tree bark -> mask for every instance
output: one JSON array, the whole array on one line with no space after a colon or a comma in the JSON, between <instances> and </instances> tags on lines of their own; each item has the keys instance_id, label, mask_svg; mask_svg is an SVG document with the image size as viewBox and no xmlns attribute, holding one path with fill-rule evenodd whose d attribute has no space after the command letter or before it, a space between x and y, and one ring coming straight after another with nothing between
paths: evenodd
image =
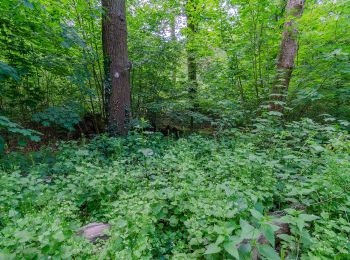
<instances>
[{"instance_id":1,"label":"tree bark","mask_svg":"<svg viewBox=\"0 0 350 260\"><path fill-rule=\"evenodd\" d=\"M289 85L293 71L295 58L297 54L298 50L298 44L297 39L298 31L295 20L301 16L303 12L304 8L305 0L288 0L286 8L286 14L287 20L284 25L284 30L282 35L282 39L279 56L277 64L277 73L275 82L273 86L271 95L270 100L270 110L274 111L283 112Z\"/></svg>"},{"instance_id":2,"label":"tree bark","mask_svg":"<svg viewBox=\"0 0 350 260\"><path fill-rule=\"evenodd\" d=\"M187 51L187 58L188 80L189 85L188 89L189 97L192 107L192 112L194 112L198 109L198 105L196 101L197 91L198 87L197 74L197 66L195 49L193 45L194 36L198 29L198 24L196 20L195 14L196 10L196 4L195 0L188 0L186 4L187 28L188 28L187 45L186 47ZM194 127L194 119L192 114L190 120L190 126L192 130Z\"/></svg>"},{"instance_id":3,"label":"tree bark","mask_svg":"<svg viewBox=\"0 0 350 260\"><path fill-rule=\"evenodd\" d=\"M105 79L104 86L106 105L105 103L108 125L108 131L111 136L119 135L127 135L129 128L129 124L131 116L131 99L130 72L131 64L128 59L127 36L127 30L125 0L102 0L102 6L104 9L104 13L102 21L102 35L104 59L104 65Z\"/></svg>"}]
</instances>

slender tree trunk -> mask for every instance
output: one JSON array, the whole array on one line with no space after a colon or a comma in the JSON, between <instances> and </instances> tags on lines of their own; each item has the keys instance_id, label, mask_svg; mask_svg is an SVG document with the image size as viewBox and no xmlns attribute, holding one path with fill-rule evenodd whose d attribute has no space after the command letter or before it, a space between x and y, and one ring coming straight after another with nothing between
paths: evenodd
<instances>
[{"instance_id":1,"label":"slender tree trunk","mask_svg":"<svg viewBox=\"0 0 350 260\"><path fill-rule=\"evenodd\" d=\"M125 4L125 0L102 0L102 5L105 12L102 21L102 35L104 59L105 79L104 85L105 93L105 99L108 104L105 104L108 121L108 132L112 135L126 135L128 132L131 113L131 103L130 72L130 63L128 59L127 38L127 30Z\"/></svg>"},{"instance_id":2,"label":"slender tree trunk","mask_svg":"<svg viewBox=\"0 0 350 260\"><path fill-rule=\"evenodd\" d=\"M252 57L253 73L254 81L254 87L256 96L256 100L258 104L260 99L259 94L258 75L257 58L257 41L258 35L257 37L258 32L257 31L257 27L258 21L256 15L251 10L251 16L253 24L251 31L252 33L252 47L253 45L252 52L253 56Z\"/></svg>"},{"instance_id":3,"label":"slender tree trunk","mask_svg":"<svg viewBox=\"0 0 350 260\"><path fill-rule=\"evenodd\" d=\"M236 67L235 69L237 74L237 78L240 95L240 97L243 107L245 104L245 98L244 91L241 79L240 72L239 64L239 60L237 56L235 56L235 63Z\"/></svg>"},{"instance_id":4,"label":"slender tree trunk","mask_svg":"<svg viewBox=\"0 0 350 260\"><path fill-rule=\"evenodd\" d=\"M175 15L172 15L170 19L171 38L171 39L174 45L175 44L177 40L176 37L176 24ZM172 81L174 86L176 85L177 75L177 64L175 61L174 64L173 69L171 73Z\"/></svg>"},{"instance_id":5,"label":"slender tree trunk","mask_svg":"<svg viewBox=\"0 0 350 260\"><path fill-rule=\"evenodd\" d=\"M99 91L101 94L101 102L100 106L102 117L102 118L106 118L104 105L105 105L104 89L103 82L103 74L102 70L103 66L101 66L100 50L98 44L100 39L98 38L96 34L93 34L93 45L92 50L93 48L96 55L97 68L98 76L96 72L95 73L97 78L98 78L100 90ZM92 32L96 32L96 27L94 19L90 19L90 27ZM90 1L88 1L89 11L92 12L93 8Z\"/></svg>"},{"instance_id":6,"label":"slender tree trunk","mask_svg":"<svg viewBox=\"0 0 350 260\"><path fill-rule=\"evenodd\" d=\"M187 28L188 28L187 47L186 45L187 53L187 60L188 78L189 86L188 90L189 94L189 98L192 106L192 111L194 112L198 109L198 105L196 101L197 91L198 87L197 74L197 66L195 49L193 45L193 40L194 36L198 29L198 24L196 20L195 14L196 10L196 4L194 0L188 0L186 4ZM190 126L192 130L194 127L194 119L191 115L190 122Z\"/></svg>"},{"instance_id":7,"label":"slender tree trunk","mask_svg":"<svg viewBox=\"0 0 350 260\"><path fill-rule=\"evenodd\" d=\"M90 77L92 77L90 75L88 80L89 82L90 89L93 90L93 86L94 86L96 90L96 94L98 99L98 104L103 103L103 90L102 83L99 82L95 76L96 75L95 68L95 61L96 59L91 51L87 51L84 47L82 51L84 55L84 57L87 57L86 68L87 71L91 71L94 77L94 83L96 84L92 84ZM80 14L78 10L78 5L76 1L73 1L74 11L75 9L76 14L76 18L78 22L78 24L82 33L82 37L85 42L89 43L89 38L85 30L84 26L86 21L83 18ZM93 114L96 120L97 112L95 109L92 109ZM89 95L90 102L94 102L93 98ZM101 113L104 114L104 111L102 111L103 107L102 105L101 109ZM91 49L93 49L93 47L91 44ZM90 69L89 65L91 65L91 69Z\"/></svg>"},{"instance_id":8,"label":"slender tree trunk","mask_svg":"<svg viewBox=\"0 0 350 260\"><path fill-rule=\"evenodd\" d=\"M274 111L282 112L284 107L284 103L285 103L289 85L293 71L295 58L297 54L298 50L298 46L297 39L298 31L295 20L301 16L304 8L305 0L288 0L286 11L287 20L284 25L284 30L282 35L282 39L278 61L277 66L277 73L276 80L273 86L270 101L270 109Z\"/></svg>"}]
</instances>

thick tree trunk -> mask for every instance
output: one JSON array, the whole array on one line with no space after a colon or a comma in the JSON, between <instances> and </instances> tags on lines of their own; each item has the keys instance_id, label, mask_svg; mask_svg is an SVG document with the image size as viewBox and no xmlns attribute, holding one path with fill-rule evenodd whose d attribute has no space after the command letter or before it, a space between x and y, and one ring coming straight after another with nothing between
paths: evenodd
<instances>
[{"instance_id":1,"label":"thick tree trunk","mask_svg":"<svg viewBox=\"0 0 350 260\"><path fill-rule=\"evenodd\" d=\"M194 36L198 29L198 24L196 20L195 14L196 10L196 5L195 0L188 0L186 6L187 26L188 30L187 43L187 58L188 78L189 88L188 86L189 97L192 107L192 111L194 112L198 109L198 105L196 101L197 97L198 82L197 81L197 66L195 49L193 45L193 40ZM194 126L194 119L191 115L190 122L190 126L192 130Z\"/></svg>"},{"instance_id":2,"label":"thick tree trunk","mask_svg":"<svg viewBox=\"0 0 350 260\"><path fill-rule=\"evenodd\" d=\"M102 21L102 33L105 73L105 82L104 87L105 91L106 109L108 124L108 132L112 135L126 135L128 132L131 113L131 98L130 75L130 63L128 59L127 36L127 30L125 4L125 0L102 0L102 5L104 9L104 13Z\"/></svg>"},{"instance_id":3,"label":"thick tree trunk","mask_svg":"<svg viewBox=\"0 0 350 260\"><path fill-rule=\"evenodd\" d=\"M284 25L284 30L282 35L282 39L279 56L277 64L277 73L276 80L272 89L271 98L270 109L274 111L282 112L284 107L284 103L285 103L289 85L293 71L295 58L297 54L298 50L298 44L297 40L298 30L296 24L295 19L301 17L304 7L305 0L288 0L286 11L287 20Z\"/></svg>"}]
</instances>

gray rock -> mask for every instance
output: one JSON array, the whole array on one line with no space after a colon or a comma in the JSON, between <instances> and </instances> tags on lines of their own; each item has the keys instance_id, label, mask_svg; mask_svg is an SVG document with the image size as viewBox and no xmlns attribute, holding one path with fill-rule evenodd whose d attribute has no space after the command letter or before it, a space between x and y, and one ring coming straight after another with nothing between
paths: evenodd
<instances>
[{"instance_id":1,"label":"gray rock","mask_svg":"<svg viewBox=\"0 0 350 260\"><path fill-rule=\"evenodd\" d=\"M105 233L111 228L110 224L100 223L91 223L81 228L80 229L77 233L78 236L82 236L90 241L90 242L95 243L97 240L98 239L106 240L110 237Z\"/></svg>"}]
</instances>

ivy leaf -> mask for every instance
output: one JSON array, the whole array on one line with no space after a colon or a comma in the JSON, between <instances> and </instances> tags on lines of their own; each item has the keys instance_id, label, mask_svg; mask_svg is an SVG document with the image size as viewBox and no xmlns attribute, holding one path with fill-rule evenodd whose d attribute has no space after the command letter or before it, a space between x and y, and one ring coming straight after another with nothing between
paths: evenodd
<instances>
[{"instance_id":1,"label":"ivy leaf","mask_svg":"<svg viewBox=\"0 0 350 260\"><path fill-rule=\"evenodd\" d=\"M213 243L209 245L208 246L206 252L204 254L210 255L211 254L216 254L220 252L221 250L221 249L217 244Z\"/></svg>"}]
</instances>

